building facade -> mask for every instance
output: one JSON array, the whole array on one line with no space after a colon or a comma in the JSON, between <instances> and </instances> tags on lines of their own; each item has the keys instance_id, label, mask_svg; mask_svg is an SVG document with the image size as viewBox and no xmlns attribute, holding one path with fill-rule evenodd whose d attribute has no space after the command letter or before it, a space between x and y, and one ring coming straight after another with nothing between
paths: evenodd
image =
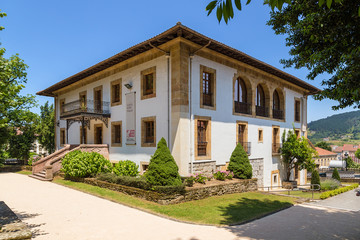
<instances>
[{"instance_id":1,"label":"building facade","mask_svg":"<svg viewBox=\"0 0 360 240\"><path fill-rule=\"evenodd\" d=\"M307 96L319 90L305 82L245 54L187 28L180 23L155 37L137 45L58 83L37 94L54 97L56 109L56 145L59 150L64 144L109 144L109 160L116 161L129 159L139 164L141 172L145 170L159 140L164 137L179 167L180 174L185 176L195 172L209 172L225 168L237 143L241 143L248 155L253 168L253 175L259 179L259 186L279 186L285 174L281 166L279 150L281 146L281 134L294 126L298 135L306 137L307 109ZM303 171L295 171L293 177L301 184L305 183L307 174Z\"/></svg>"},{"instance_id":2,"label":"building facade","mask_svg":"<svg viewBox=\"0 0 360 240\"><path fill-rule=\"evenodd\" d=\"M326 169L330 167L330 162L338 160L338 158L337 153L332 152L318 147L315 147L315 149L318 155L315 159L315 163L317 168L322 169Z\"/></svg>"}]
</instances>

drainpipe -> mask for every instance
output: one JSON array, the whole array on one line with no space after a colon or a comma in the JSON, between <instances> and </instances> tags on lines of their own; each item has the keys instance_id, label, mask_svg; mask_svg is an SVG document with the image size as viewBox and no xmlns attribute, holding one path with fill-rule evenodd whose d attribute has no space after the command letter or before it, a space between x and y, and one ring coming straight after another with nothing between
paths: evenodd
<instances>
[{"instance_id":1,"label":"drainpipe","mask_svg":"<svg viewBox=\"0 0 360 240\"><path fill-rule=\"evenodd\" d=\"M171 138L171 134L170 117L171 119L170 110L171 112L170 106L171 108L170 99L171 101L170 96L170 52L168 52L156 46L154 46L150 41L149 44L151 47L156 49L164 53L166 53L165 54L167 61L167 100L167 122L168 128L167 126L168 135L167 133L168 142L167 140L168 146L171 152L171 141L170 136Z\"/></svg>"},{"instance_id":2,"label":"drainpipe","mask_svg":"<svg viewBox=\"0 0 360 240\"><path fill-rule=\"evenodd\" d=\"M193 53L190 53L189 60L189 110L190 130L190 135L189 133L190 141L190 171L191 175L193 173L194 157L194 120L192 96L192 61L196 53L201 50L207 47L211 44L211 41L210 40L207 44L194 51Z\"/></svg>"}]
</instances>

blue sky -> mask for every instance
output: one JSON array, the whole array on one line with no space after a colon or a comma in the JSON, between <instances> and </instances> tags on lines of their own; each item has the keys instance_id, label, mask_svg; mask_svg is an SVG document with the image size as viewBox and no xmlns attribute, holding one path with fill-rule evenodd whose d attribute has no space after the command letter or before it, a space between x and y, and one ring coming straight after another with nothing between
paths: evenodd
<instances>
[{"instance_id":1,"label":"blue sky","mask_svg":"<svg viewBox=\"0 0 360 240\"><path fill-rule=\"evenodd\" d=\"M24 0L1 0L0 9L9 15L0 20L0 25L6 28L0 32L0 41L7 52L7 56L18 53L28 66L28 83L23 93L33 94L43 89L140 42L148 39L166 30L179 22L207 36L237 49L258 59L281 69L280 59L287 58L289 49L285 45L285 36L277 36L266 23L269 18L270 8L262 5L260 1L254 1L249 5L243 7L243 12L235 12L235 18L227 25L223 22L219 24L214 14L207 16L205 10L208 0L193 0L171 1L167 0L141 1L127 1L105 0L100 1L86 0L64 0L60 1L38 0L34 1ZM308 104L308 122L339 113L355 110L350 108L332 112L331 107L335 102L330 100L316 101L310 97ZM288 68L285 71L308 82L321 89L321 81L325 76L320 77L313 81L305 80L309 70ZM52 102L52 98L37 96L38 103L43 104L48 100ZM34 112L39 112L37 107Z\"/></svg>"}]
</instances>

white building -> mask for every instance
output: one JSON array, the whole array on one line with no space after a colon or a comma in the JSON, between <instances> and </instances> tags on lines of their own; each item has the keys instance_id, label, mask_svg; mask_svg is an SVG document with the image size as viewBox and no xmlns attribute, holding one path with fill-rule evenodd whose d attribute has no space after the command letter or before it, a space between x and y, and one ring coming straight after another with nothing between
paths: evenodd
<instances>
[{"instance_id":1,"label":"white building","mask_svg":"<svg viewBox=\"0 0 360 240\"><path fill-rule=\"evenodd\" d=\"M247 151L254 170L253 175L259 179L259 184L266 186L281 184L281 179L285 175L280 164L278 149L283 131L289 129L294 125L299 135L306 136L307 110L307 96L319 90L299 79L234 49L198 33L178 23L177 25L155 37L130 48L58 83L37 94L54 97L57 123L56 130L56 145L58 150L65 144L80 144L82 137L87 144L108 144L110 161L130 159L140 165L141 170L145 169L156 148L156 143L164 136L182 174L186 176L195 171L211 171L225 167L237 142L241 142ZM304 171L296 171L294 176L300 184L305 184L306 176ZM81 123L86 127L82 132Z\"/></svg>"}]
</instances>

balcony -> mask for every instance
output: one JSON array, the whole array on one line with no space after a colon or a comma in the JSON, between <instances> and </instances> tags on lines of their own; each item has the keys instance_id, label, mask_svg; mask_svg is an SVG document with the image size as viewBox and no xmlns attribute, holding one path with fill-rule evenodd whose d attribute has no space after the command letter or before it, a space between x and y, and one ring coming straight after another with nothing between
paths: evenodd
<instances>
[{"instance_id":1,"label":"balcony","mask_svg":"<svg viewBox=\"0 0 360 240\"><path fill-rule=\"evenodd\" d=\"M203 93L202 96L203 94L203 105L208 106L213 106L212 99L212 95L211 93L207 94Z\"/></svg>"},{"instance_id":2,"label":"balcony","mask_svg":"<svg viewBox=\"0 0 360 240\"><path fill-rule=\"evenodd\" d=\"M251 142L237 142L237 144L240 143L245 151L248 155L251 155Z\"/></svg>"},{"instance_id":3,"label":"balcony","mask_svg":"<svg viewBox=\"0 0 360 240\"><path fill-rule=\"evenodd\" d=\"M281 143L273 143L272 146L272 154L275 155L279 154L281 153L281 149L282 145Z\"/></svg>"},{"instance_id":4,"label":"balcony","mask_svg":"<svg viewBox=\"0 0 360 240\"><path fill-rule=\"evenodd\" d=\"M256 115L259 116L265 117L269 117L269 111L267 107L260 106L256 106Z\"/></svg>"},{"instance_id":5,"label":"balcony","mask_svg":"<svg viewBox=\"0 0 360 240\"><path fill-rule=\"evenodd\" d=\"M234 101L235 112L238 113L247 114L251 114L251 104L249 103Z\"/></svg>"},{"instance_id":6,"label":"balcony","mask_svg":"<svg viewBox=\"0 0 360 240\"><path fill-rule=\"evenodd\" d=\"M81 116L95 116L110 117L110 103L108 102L100 101L88 100L84 101L80 100L75 100L77 101L70 102L63 105L60 114L61 119L67 119L76 117Z\"/></svg>"},{"instance_id":7,"label":"balcony","mask_svg":"<svg viewBox=\"0 0 360 240\"><path fill-rule=\"evenodd\" d=\"M284 114L282 110L279 110L273 109L273 118L283 120L284 118Z\"/></svg>"}]
</instances>

